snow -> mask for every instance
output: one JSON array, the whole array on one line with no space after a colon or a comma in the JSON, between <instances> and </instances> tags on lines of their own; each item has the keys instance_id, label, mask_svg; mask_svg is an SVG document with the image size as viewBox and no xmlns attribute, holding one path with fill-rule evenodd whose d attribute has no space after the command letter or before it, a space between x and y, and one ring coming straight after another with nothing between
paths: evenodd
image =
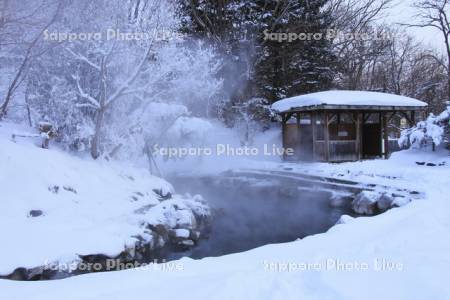
<instances>
[{"instance_id":1,"label":"snow","mask_svg":"<svg viewBox=\"0 0 450 300\"><path fill-rule=\"evenodd\" d=\"M115 272L96 273L52 281L28 282L19 282L0 280L0 299L106 299L139 299L149 294L155 299L296 299L443 299L450 299L450 287L447 282L450 275L450 238L450 197L448 190L450 183L450 158L447 151L430 152L419 149L412 149L394 153L388 161L383 159L337 164L315 163L281 163L274 161L259 161L258 168L266 170L288 170L293 173L304 173L352 180L370 184L384 185L422 192L425 197L373 217L342 217L340 222L325 233L311 236L289 243L268 245L242 253L196 260L185 258L169 263ZM16 257L22 261L33 254L22 250L7 236L1 245L9 245L21 255L2 256L2 264ZM12 182L30 183L50 179L62 181L64 177L56 167L57 174L31 178L27 173L20 182L16 176ZM0 148L2 152L0 156L2 169L10 151L26 151L17 145L10 145L3 142ZM37 244L32 241L19 244L32 252ZM255 167L256 163L241 160L240 168ZM444 165L433 167L416 164L417 161L424 161ZM20 210L20 204L9 203L12 208L2 206L1 210ZM86 168L86 161L78 167L66 159L71 168ZM91 185L79 184L80 193ZM7 233L3 225L1 234L2 240ZM182 268L173 268L171 264L175 263ZM101 171L98 176L109 178ZM3 151L5 145L10 148L8 152ZM62 162L56 154L56 163ZM5 222L15 222L13 217ZM11 223L7 228L12 228L16 223Z\"/></svg>"},{"instance_id":2,"label":"snow","mask_svg":"<svg viewBox=\"0 0 450 300\"><path fill-rule=\"evenodd\" d=\"M276 102L272 105L273 109L280 112L285 112L295 108L302 107L326 105L340 105L363 106L367 105L378 106L390 106L413 107L427 107L426 103L409 97L377 92L357 91L334 90L330 91L319 92L283 99Z\"/></svg>"},{"instance_id":3,"label":"snow","mask_svg":"<svg viewBox=\"0 0 450 300\"><path fill-rule=\"evenodd\" d=\"M173 187L163 179L149 175L148 170L126 167L128 166L74 157L55 148L48 150L37 147L34 140L23 138L15 142L11 140L11 132L31 132L29 128L22 128L3 121L0 125L0 244L0 275L8 274L18 267L32 268L55 262L64 263L79 260L78 255L103 254L114 256L135 244L137 235L152 237L145 233L145 224L166 224L170 227L185 227L190 228L195 221L194 213L205 215L208 211L201 198L173 195L172 199L162 201L153 190L159 190L164 196L169 192L173 194ZM42 215L35 217L28 216L32 210L42 210Z\"/></svg>"},{"instance_id":4,"label":"snow","mask_svg":"<svg viewBox=\"0 0 450 300\"><path fill-rule=\"evenodd\" d=\"M190 234L189 230L183 229L175 229L174 232L175 236L178 237L185 238L189 238Z\"/></svg>"}]
</instances>

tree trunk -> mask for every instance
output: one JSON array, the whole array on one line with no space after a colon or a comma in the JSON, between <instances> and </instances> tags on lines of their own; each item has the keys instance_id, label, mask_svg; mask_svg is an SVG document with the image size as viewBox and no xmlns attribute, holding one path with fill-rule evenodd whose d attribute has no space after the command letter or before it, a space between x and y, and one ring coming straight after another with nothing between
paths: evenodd
<instances>
[{"instance_id":1,"label":"tree trunk","mask_svg":"<svg viewBox=\"0 0 450 300\"><path fill-rule=\"evenodd\" d=\"M94 136L91 142L91 155L93 159L97 159L100 155L101 130L102 130L105 108L102 108L98 110L98 114L96 120Z\"/></svg>"}]
</instances>

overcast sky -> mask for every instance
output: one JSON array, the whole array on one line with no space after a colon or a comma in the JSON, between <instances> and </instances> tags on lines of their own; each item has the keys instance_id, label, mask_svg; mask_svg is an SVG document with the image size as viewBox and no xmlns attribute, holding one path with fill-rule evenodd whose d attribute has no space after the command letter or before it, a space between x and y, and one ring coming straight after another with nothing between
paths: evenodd
<instances>
[{"instance_id":1,"label":"overcast sky","mask_svg":"<svg viewBox=\"0 0 450 300\"><path fill-rule=\"evenodd\" d=\"M401 23L416 23L420 21L415 15L418 12L412 6L415 0L394 0L394 6L389 10L389 14L386 19L388 22ZM417 39L421 41L425 44L434 47L443 51L445 48L442 35L437 29L429 28L409 28L408 31L414 35Z\"/></svg>"}]
</instances>

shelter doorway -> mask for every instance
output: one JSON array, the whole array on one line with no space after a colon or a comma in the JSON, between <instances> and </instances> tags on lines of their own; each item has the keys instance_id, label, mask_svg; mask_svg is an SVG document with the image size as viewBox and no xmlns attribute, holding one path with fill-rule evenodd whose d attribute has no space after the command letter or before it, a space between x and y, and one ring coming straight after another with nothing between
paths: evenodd
<instances>
[{"instance_id":1,"label":"shelter doorway","mask_svg":"<svg viewBox=\"0 0 450 300\"><path fill-rule=\"evenodd\" d=\"M362 115L364 120L362 128L362 158L372 158L377 157L382 155L382 134L381 113L367 113Z\"/></svg>"}]
</instances>

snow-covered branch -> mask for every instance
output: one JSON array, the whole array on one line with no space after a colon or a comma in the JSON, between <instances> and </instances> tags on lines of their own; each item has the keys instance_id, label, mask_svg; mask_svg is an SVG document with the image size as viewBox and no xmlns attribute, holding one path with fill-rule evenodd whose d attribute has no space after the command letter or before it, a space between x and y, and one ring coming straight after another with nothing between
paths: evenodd
<instances>
[{"instance_id":1,"label":"snow-covered branch","mask_svg":"<svg viewBox=\"0 0 450 300\"><path fill-rule=\"evenodd\" d=\"M101 107L98 101L93 97L84 91L81 86L80 83L79 77L74 78L76 79L77 87L79 96L87 100L90 104L92 106L98 109Z\"/></svg>"},{"instance_id":2,"label":"snow-covered branch","mask_svg":"<svg viewBox=\"0 0 450 300\"><path fill-rule=\"evenodd\" d=\"M73 57L86 63L91 66L97 70L99 70L101 69L99 65L93 62L85 56L79 53L76 53L69 48L65 48Z\"/></svg>"}]
</instances>

